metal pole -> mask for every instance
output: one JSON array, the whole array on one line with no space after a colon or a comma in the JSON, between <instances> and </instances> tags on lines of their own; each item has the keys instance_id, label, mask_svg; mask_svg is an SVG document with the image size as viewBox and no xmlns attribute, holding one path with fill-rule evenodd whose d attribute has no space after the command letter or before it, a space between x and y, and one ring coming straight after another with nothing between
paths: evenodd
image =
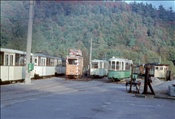
<instances>
[{"instance_id":1,"label":"metal pole","mask_svg":"<svg viewBox=\"0 0 175 119\"><path fill-rule=\"evenodd\" d=\"M91 37L90 46L90 53L89 66L89 76L90 74L91 67L91 63L92 51L92 39Z\"/></svg>"},{"instance_id":2,"label":"metal pole","mask_svg":"<svg viewBox=\"0 0 175 119\"><path fill-rule=\"evenodd\" d=\"M129 93L133 92L132 91L132 87L133 79L133 75L134 65L131 65L131 73L130 86Z\"/></svg>"},{"instance_id":3,"label":"metal pole","mask_svg":"<svg viewBox=\"0 0 175 119\"><path fill-rule=\"evenodd\" d=\"M148 88L149 78L150 70L150 66L146 66L145 69L146 70L145 73L144 88L143 94L148 94Z\"/></svg>"},{"instance_id":4,"label":"metal pole","mask_svg":"<svg viewBox=\"0 0 175 119\"><path fill-rule=\"evenodd\" d=\"M33 11L34 1L32 0L30 0L29 15L28 23L28 27L27 42L27 47L26 52L27 50L26 59L26 72L25 83L27 84L31 83L30 71L28 71L28 65L30 62L31 47L32 41L32 32L33 18Z\"/></svg>"}]
</instances>

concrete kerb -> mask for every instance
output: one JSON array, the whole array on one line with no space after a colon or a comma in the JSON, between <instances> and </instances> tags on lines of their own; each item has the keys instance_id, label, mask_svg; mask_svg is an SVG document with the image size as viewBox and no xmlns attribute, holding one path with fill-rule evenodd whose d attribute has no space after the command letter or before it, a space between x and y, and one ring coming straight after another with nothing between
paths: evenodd
<instances>
[{"instance_id":1,"label":"concrete kerb","mask_svg":"<svg viewBox=\"0 0 175 119\"><path fill-rule=\"evenodd\" d=\"M164 95L151 95L147 94L149 95L143 94L135 94L136 97L148 98L152 98L165 99L175 100L175 97Z\"/></svg>"}]
</instances>

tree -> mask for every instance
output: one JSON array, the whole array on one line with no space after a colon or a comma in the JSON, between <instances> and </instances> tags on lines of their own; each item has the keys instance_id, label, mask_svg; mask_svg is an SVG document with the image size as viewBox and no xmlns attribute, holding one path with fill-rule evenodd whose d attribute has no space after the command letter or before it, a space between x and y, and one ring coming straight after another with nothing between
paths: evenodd
<instances>
[{"instance_id":1,"label":"tree","mask_svg":"<svg viewBox=\"0 0 175 119\"><path fill-rule=\"evenodd\" d=\"M169 52L169 60L173 61L174 59L175 61L175 47L170 47Z\"/></svg>"}]
</instances>

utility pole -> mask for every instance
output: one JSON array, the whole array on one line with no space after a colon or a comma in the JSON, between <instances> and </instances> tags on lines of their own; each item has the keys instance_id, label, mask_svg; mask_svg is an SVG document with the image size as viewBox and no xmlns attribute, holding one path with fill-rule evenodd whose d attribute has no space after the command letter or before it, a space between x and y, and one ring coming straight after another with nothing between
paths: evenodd
<instances>
[{"instance_id":1,"label":"utility pole","mask_svg":"<svg viewBox=\"0 0 175 119\"><path fill-rule=\"evenodd\" d=\"M91 63L92 51L92 39L91 37L90 44L90 51L89 64L89 75L90 75Z\"/></svg>"},{"instance_id":2,"label":"utility pole","mask_svg":"<svg viewBox=\"0 0 175 119\"><path fill-rule=\"evenodd\" d=\"M25 80L25 84L30 84L31 82L30 71L28 70L28 66L30 63L31 48L32 40L32 32L33 18L33 14L34 0L30 0L29 5L30 5L29 8L29 12L28 27L27 42L27 47L26 52L27 50L26 59L26 73L25 77L26 75Z\"/></svg>"},{"instance_id":3,"label":"utility pole","mask_svg":"<svg viewBox=\"0 0 175 119\"><path fill-rule=\"evenodd\" d=\"M161 55L159 58L159 64L161 64Z\"/></svg>"}]
</instances>

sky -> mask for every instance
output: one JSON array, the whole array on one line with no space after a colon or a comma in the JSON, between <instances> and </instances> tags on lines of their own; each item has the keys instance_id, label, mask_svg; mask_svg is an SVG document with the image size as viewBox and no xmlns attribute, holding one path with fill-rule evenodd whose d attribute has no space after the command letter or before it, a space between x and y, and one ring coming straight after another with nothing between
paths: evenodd
<instances>
[{"instance_id":1,"label":"sky","mask_svg":"<svg viewBox=\"0 0 175 119\"><path fill-rule=\"evenodd\" d=\"M161 5L163 5L165 9L169 9L169 7L172 7L175 12L175 1L173 0L164 0L160 1L154 0L146 0L148 1L144 0L136 0L136 2L142 2L146 4L146 3L154 5L152 6L156 8L157 8ZM134 2L134 0L128 0L127 2L127 0L124 2L131 3L129 2Z\"/></svg>"}]
</instances>

